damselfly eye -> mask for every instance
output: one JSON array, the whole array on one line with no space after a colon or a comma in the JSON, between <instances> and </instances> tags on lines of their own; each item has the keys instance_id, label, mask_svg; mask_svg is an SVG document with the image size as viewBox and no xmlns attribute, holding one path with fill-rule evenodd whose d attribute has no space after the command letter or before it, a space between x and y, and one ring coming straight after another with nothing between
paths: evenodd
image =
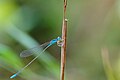
<instances>
[{"instance_id":1,"label":"damselfly eye","mask_svg":"<svg viewBox=\"0 0 120 80\"><path fill-rule=\"evenodd\" d=\"M57 44L60 48L61 47L63 46L63 39L59 40L58 39Z\"/></svg>"}]
</instances>

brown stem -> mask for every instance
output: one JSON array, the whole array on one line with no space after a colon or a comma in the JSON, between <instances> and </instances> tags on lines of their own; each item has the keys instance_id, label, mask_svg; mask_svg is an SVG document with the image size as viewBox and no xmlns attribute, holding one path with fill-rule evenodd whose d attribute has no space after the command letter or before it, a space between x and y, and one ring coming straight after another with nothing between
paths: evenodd
<instances>
[{"instance_id":1,"label":"brown stem","mask_svg":"<svg viewBox=\"0 0 120 80\"><path fill-rule=\"evenodd\" d=\"M64 6L63 19L62 31L62 35L63 45L61 48L61 68L60 72L61 70L60 76L60 80L64 80L64 73L65 69L66 55L66 44L67 30L67 23L66 14L67 0L64 0Z\"/></svg>"},{"instance_id":2,"label":"brown stem","mask_svg":"<svg viewBox=\"0 0 120 80\"><path fill-rule=\"evenodd\" d=\"M61 48L61 69L60 80L64 80L64 72L66 59L66 43L67 29L67 21L66 19L63 23L64 28L63 26L62 31L63 46Z\"/></svg>"},{"instance_id":3,"label":"brown stem","mask_svg":"<svg viewBox=\"0 0 120 80\"><path fill-rule=\"evenodd\" d=\"M64 21L66 17L66 12L67 4L67 0L64 0L64 8L63 17Z\"/></svg>"}]
</instances>

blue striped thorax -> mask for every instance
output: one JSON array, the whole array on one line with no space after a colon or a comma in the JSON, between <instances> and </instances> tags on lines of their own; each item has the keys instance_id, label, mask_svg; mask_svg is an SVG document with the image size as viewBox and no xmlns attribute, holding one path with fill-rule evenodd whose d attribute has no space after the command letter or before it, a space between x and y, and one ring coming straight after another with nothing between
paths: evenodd
<instances>
[{"instance_id":1,"label":"blue striped thorax","mask_svg":"<svg viewBox=\"0 0 120 80\"><path fill-rule=\"evenodd\" d=\"M56 37L58 38L51 40L49 45L52 45L62 39L60 37Z\"/></svg>"}]
</instances>

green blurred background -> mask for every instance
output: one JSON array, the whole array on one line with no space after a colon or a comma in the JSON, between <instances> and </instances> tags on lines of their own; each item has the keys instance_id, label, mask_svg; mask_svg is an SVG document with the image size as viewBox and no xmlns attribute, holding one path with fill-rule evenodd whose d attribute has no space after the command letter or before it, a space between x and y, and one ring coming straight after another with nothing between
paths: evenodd
<instances>
[{"instance_id":1,"label":"green blurred background","mask_svg":"<svg viewBox=\"0 0 120 80\"><path fill-rule=\"evenodd\" d=\"M65 80L120 80L120 23L120 0L68 0L67 12L68 24L67 48L67 55L65 75ZM11 80L8 78L19 70L35 57L36 55L26 58L22 58L18 55L22 50L31 48L37 45L45 42L55 38L61 35L61 31L63 11L63 0L0 0L0 80ZM60 70L60 49L57 45L53 45L33 63L18 76L13 80L59 80ZM109 53L107 54L104 50L101 56L101 49L106 47L106 52L108 49Z\"/></svg>"}]
</instances>

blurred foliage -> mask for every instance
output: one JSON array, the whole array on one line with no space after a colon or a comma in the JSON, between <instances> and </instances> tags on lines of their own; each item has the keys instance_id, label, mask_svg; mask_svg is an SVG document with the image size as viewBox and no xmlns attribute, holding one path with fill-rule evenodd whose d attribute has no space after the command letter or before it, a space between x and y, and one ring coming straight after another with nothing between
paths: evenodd
<instances>
[{"instance_id":1,"label":"blurred foliage","mask_svg":"<svg viewBox=\"0 0 120 80\"><path fill-rule=\"evenodd\" d=\"M120 54L119 56L120 50L120 26L119 28L120 22L120 0L68 0L67 14L68 20L68 27L67 50L66 73L66 80L120 80ZM63 0L52 0L48 1L42 0L0 0L0 80L9 80L10 76L19 70L32 59L37 55L35 55L24 59L19 57L19 53L24 49L28 49L57 37L61 35L62 18L63 12ZM60 48L55 45L53 45L32 64L17 77L16 76L15 80L58 80L60 72ZM104 46L108 49L109 63L111 65L111 69L107 64L105 55L101 55L101 50Z\"/></svg>"}]
</instances>

